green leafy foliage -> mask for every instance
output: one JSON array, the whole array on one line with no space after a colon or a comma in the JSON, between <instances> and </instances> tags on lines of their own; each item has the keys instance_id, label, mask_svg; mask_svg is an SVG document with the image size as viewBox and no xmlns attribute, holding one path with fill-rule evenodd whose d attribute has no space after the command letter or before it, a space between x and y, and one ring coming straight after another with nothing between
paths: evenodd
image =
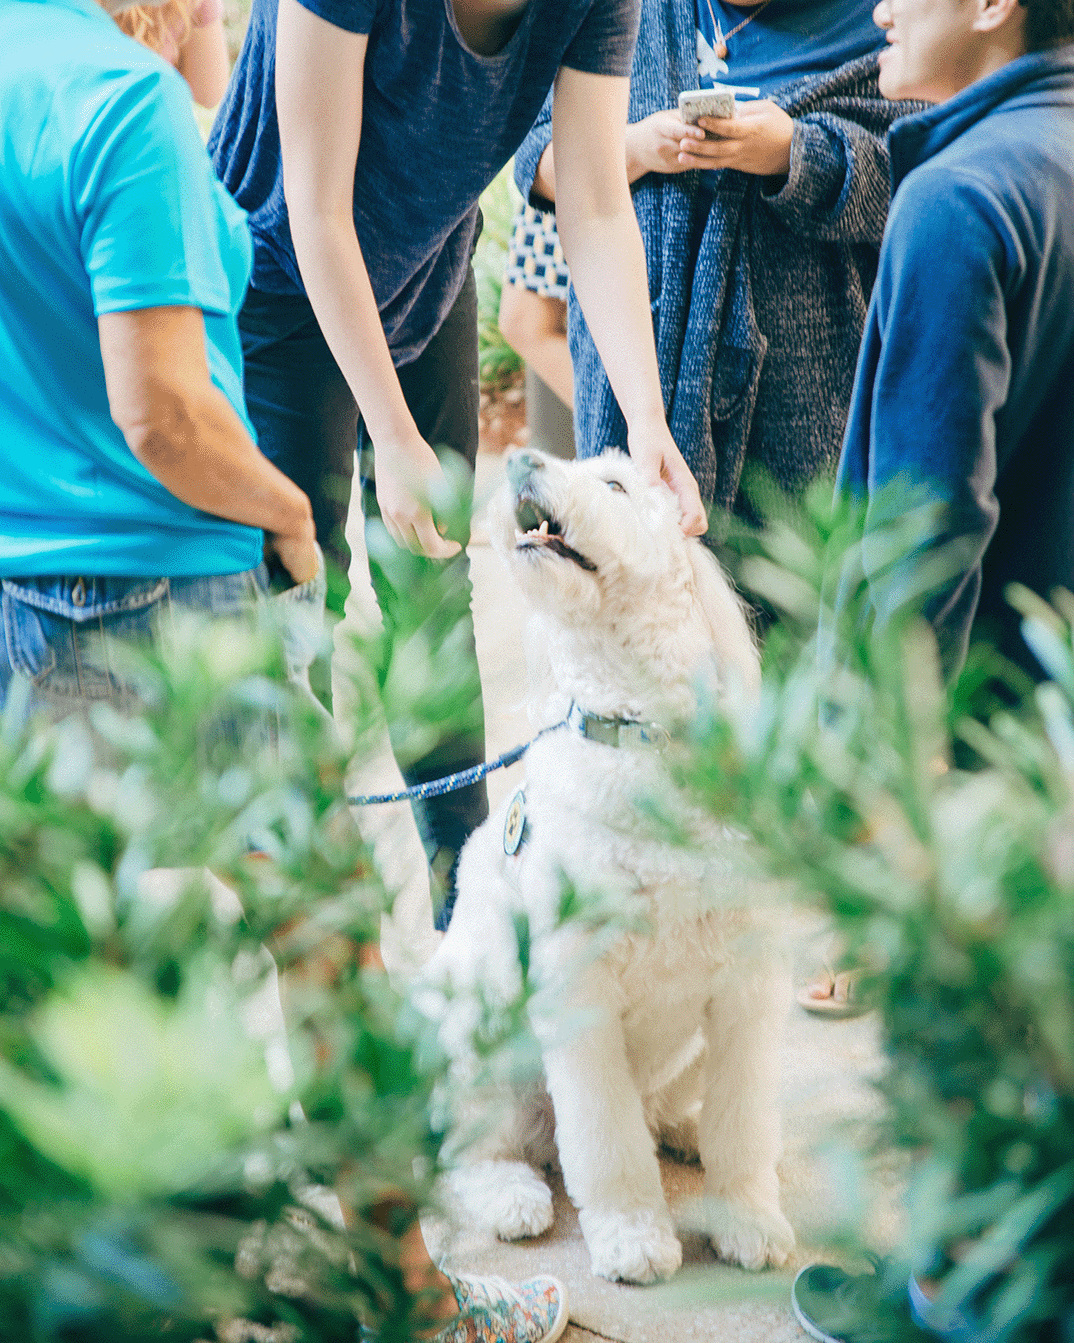
<instances>
[{"instance_id":1,"label":"green leafy foliage","mask_svg":"<svg viewBox=\"0 0 1074 1343\"><path fill-rule=\"evenodd\" d=\"M512 222L519 198L512 176L513 166L510 162L483 192L479 201L484 223L473 259L477 287L478 307L479 372L482 386L500 387L515 380L524 368L520 356L504 339L498 327L498 315Z\"/></svg>"},{"instance_id":2,"label":"green leafy foliage","mask_svg":"<svg viewBox=\"0 0 1074 1343\"><path fill-rule=\"evenodd\" d=\"M351 1340L361 1319L391 1340L411 1337L422 1308L403 1290L397 1240L430 1198L442 1137L432 1117L432 1094L444 1065L426 1024L403 1008L382 973L360 969L363 949L375 939L386 897L343 800L344 753L321 709L285 684L273 633L223 622L181 624L163 649L131 660L146 706L128 717L98 704L86 720L21 731L13 702L0 729L0 1338L11 1342L176 1339ZM386 1230L375 1209L388 1197L402 1210ZM283 1019L275 992L277 972L286 985Z\"/></svg>"},{"instance_id":3,"label":"green leafy foliage","mask_svg":"<svg viewBox=\"0 0 1074 1343\"><path fill-rule=\"evenodd\" d=\"M852 957L871 967L868 991L879 1004L887 1066L881 1080L887 1140L911 1156L905 1262L942 1283L940 1302L976 1319L981 1340L1066 1340L1074 1327L1074 650L1074 596L1059 592L1054 608L1021 591L1011 594L1026 616L1026 636L1053 679L1024 703L996 677L1005 670L987 650L972 661L959 685L946 694L931 631L910 621L865 635L854 613L825 647L814 634L834 619L824 606L826 562L856 534L853 519L832 517L827 505L813 501L796 527L785 520L765 532L742 571L784 619L772 634L759 713L733 718L714 714L699 729L683 778L699 800L752 835L759 864L833 919ZM877 1339L919 1336L897 1310L874 1323ZM905 1301L906 1268L888 1286Z\"/></svg>"}]
</instances>

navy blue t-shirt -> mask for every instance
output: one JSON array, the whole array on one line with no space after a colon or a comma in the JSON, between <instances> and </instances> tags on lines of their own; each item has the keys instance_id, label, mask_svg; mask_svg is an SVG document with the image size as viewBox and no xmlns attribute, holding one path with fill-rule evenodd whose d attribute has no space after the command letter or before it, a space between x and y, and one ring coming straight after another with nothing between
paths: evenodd
<instances>
[{"instance_id":1,"label":"navy blue t-shirt","mask_svg":"<svg viewBox=\"0 0 1074 1343\"><path fill-rule=\"evenodd\" d=\"M479 56L467 47L456 25L451 0L300 0L307 9L346 31L370 34L365 65L362 131L354 184L354 223L393 358L398 367L414 360L436 332L461 290L477 229L477 198L527 135L562 64L589 73L629 76L637 28L638 0L530 0L508 44L495 56ZM274 89L277 0L254 0L245 42L210 137L209 148L221 180L247 212L254 241L253 287L278 294L304 292L290 234L284 191Z\"/></svg>"}]
</instances>

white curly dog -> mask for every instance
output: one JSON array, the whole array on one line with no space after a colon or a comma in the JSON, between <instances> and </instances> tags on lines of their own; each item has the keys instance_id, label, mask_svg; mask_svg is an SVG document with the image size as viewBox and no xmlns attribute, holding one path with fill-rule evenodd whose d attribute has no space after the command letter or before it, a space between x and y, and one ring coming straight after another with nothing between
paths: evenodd
<instances>
[{"instance_id":1,"label":"white curly dog","mask_svg":"<svg viewBox=\"0 0 1074 1343\"><path fill-rule=\"evenodd\" d=\"M662 1191L657 1144L700 1158L706 1175L702 1225L719 1255L751 1269L786 1261L795 1237L780 1208L776 1165L781 1149L778 1092L779 1040L789 1000L785 965L745 909L735 837L673 800L665 746L708 694L751 698L759 680L756 648L739 602L710 551L681 533L676 502L666 486L649 487L623 454L569 463L525 449L507 461L508 484L490 507L490 530L533 612L528 639L542 661L537 722L570 721L538 738L526 755L524 797L509 801L470 838L460 861L457 902L449 930L422 978L442 1017L442 1037L461 1059L479 995L506 1000L521 985L518 929L524 915L532 975L543 988L531 1010L542 1051L547 1097L519 1096L490 1121L451 1179L466 1214L508 1239L537 1235L553 1222L550 1190L535 1170L558 1157L597 1275L638 1283L671 1276L683 1253ZM605 927L562 919L565 889L600 894L606 905L634 911L634 925ZM689 842L679 844L651 821L645 801L669 812Z\"/></svg>"}]
</instances>

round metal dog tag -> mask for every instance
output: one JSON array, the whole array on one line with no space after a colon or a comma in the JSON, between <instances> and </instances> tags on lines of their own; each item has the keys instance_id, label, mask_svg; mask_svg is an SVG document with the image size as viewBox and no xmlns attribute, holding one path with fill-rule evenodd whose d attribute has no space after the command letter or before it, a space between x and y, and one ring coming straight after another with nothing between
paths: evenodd
<instances>
[{"instance_id":1,"label":"round metal dog tag","mask_svg":"<svg viewBox=\"0 0 1074 1343\"><path fill-rule=\"evenodd\" d=\"M503 836L503 848L506 855L514 855L521 845L526 827L525 800L524 791L520 790L514 795L508 808L505 820Z\"/></svg>"}]
</instances>

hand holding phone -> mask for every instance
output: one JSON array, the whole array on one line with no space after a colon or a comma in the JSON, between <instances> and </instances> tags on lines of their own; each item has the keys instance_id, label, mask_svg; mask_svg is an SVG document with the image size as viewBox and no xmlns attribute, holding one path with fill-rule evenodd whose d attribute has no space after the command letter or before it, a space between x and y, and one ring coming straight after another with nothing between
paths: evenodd
<instances>
[{"instance_id":1,"label":"hand holding phone","mask_svg":"<svg viewBox=\"0 0 1074 1343\"><path fill-rule=\"evenodd\" d=\"M695 124L702 117L729 119L735 116L735 96L757 97L760 88L717 84L707 89L684 90L679 94L678 105L681 118L685 124ZM708 138L716 138L707 132Z\"/></svg>"},{"instance_id":2,"label":"hand holding phone","mask_svg":"<svg viewBox=\"0 0 1074 1343\"><path fill-rule=\"evenodd\" d=\"M733 91L718 87L708 89L683 90L678 96L678 106L683 122L687 124L695 124L700 117L729 118L735 116L735 101Z\"/></svg>"}]
</instances>

